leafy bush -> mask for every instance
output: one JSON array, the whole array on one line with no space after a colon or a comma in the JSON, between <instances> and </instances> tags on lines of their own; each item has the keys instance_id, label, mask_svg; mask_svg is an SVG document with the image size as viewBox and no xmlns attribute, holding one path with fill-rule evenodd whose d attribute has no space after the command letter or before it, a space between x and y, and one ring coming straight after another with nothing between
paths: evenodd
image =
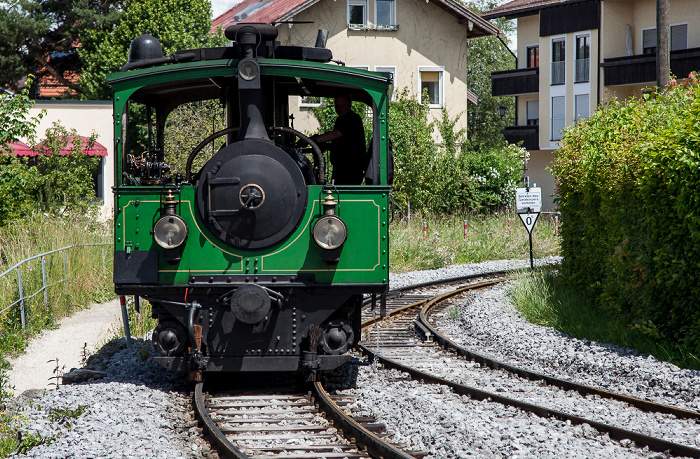
<instances>
[{"instance_id":1,"label":"leafy bush","mask_svg":"<svg viewBox=\"0 0 700 459\"><path fill-rule=\"evenodd\" d=\"M429 110L427 106L410 97L405 87L398 95L397 101L390 104L390 135L394 144L395 168L395 192L403 204L409 200L413 209L442 213L452 213L461 209L488 211L511 205L514 197L514 190L519 178L519 162L524 150L507 145L480 152L470 151L462 130L455 130L456 118L451 120L444 108L441 119L438 123L428 121ZM434 144L433 133L436 129L440 132L443 143L439 146Z\"/></svg>"},{"instance_id":2,"label":"leafy bush","mask_svg":"<svg viewBox=\"0 0 700 459\"><path fill-rule=\"evenodd\" d=\"M632 327L661 339L669 339L698 353L700 348L700 292L697 288L700 264L700 143L697 127L700 123L700 86L693 73L683 86L672 80L671 86L662 92L622 103L615 101L567 130L562 140L562 146L552 170L557 179L560 210L566 225L562 227L563 272L569 284L595 298L600 308L625 318Z\"/></svg>"}]
</instances>

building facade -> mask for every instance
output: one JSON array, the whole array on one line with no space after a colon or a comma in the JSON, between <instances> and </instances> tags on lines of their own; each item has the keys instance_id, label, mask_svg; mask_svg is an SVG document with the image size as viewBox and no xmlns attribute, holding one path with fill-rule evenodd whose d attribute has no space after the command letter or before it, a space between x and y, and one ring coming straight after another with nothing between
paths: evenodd
<instances>
[{"instance_id":1,"label":"building facade","mask_svg":"<svg viewBox=\"0 0 700 459\"><path fill-rule=\"evenodd\" d=\"M466 128L467 100L476 101L467 89L466 72L467 60L466 39L497 34L499 30L455 0L282 0L268 1L246 0L213 20L212 30L241 22L262 22L276 25L279 33L278 40L283 45L314 46L319 28L329 31L326 47L332 50L334 60L342 61L346 66L390 73L394 76L394 93L406 88L411 96L417 97L424 89L428 91L431 116L440 119L441 108L445 107L452 118L457 118L457 128ZM308 116L308 109L318 105L318 100L300 99L291 103L295 116L295 128L312 133L317 129L315 118Z\"/></svg>"},{"instance_id":2,"label":"building facade","mask_svg":"<svg viewBox=\"0 0 700 459\"><path fill-rule=\"evenodd\" d=\"M614 97L621 99L640 96L656 86L656 0L514 0L482 15L486 19L501 17L517 20L517 69L492 73L492 93L496 96L516 96L516 118L514 124L503 131L507 141L521 142L530 153L529 174L531 183L535 182L542 188L543 200L554 193L554 179L546 168L555 158L562 129L582 118L587 118L601 104ZM700 3L695 0L670 0L670 26L671 72L678 78L686 78L691 71L700 69ZM555 210L552 197L542 205L547 210Z\"/></svg>"}]
</instances>

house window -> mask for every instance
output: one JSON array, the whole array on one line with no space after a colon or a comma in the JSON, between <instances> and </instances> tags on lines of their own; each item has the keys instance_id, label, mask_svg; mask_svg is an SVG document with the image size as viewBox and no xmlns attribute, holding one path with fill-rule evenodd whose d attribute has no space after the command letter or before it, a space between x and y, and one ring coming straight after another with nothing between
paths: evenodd
<instances>
[{"instance_id":1,"label":"house window","mask_svg":"<svg viewBox=\"0 0 700 459\"><path fill-rule=\"evenodd\" d=\"M670 51L687 49L687 44L688 28L687 24L670 25ZM642 30L642 54L655 54L657 49L657 33L655 28Z\"/></svg>"},{"instance_id":2,"label":"house window","mask_svg":"<svg viewBox=\"0 0 700 459\"><path fill-rule=\"evenodd\" d=\"M565 39L561 38L552 41L552 62L551 85L565 84Z\"/></svg>"},{"instance_id":3,"label":"house window","mask_svg":"<svg viewBox=\"0 0 700 459\"><path fill-rule=\"evenodd\" d=\"M527 68L539 68L539 46L535 45L526 47L526 55L527 63L526 61Z\"/></svg>"},{"instance_id":4,"label":"house window","mask_svg":"<svg viewBox=\"0 0 700 459\"><path fill-rule=\"evenodd\" d=\"M688 25L686 24L680 24L671 26L670 31L670 49L671 51L687 49Z\"/></svg>"},{"instance_id":5,"label":"house window","mask_svg":"<svg viewBox=\"0 0 700 459\"><path fill-rule=\"evenodd\" d=\"M389 96L391 100L395 100L395 93L394 89L395 89L397 84L396 81L396 67L392 66L375 66L375 71L377 72L388 73L392 75L392 84L389 89Z\"/></svg>"},{"instance_id":6,"label":"house window","mask_svg":"<svg viewBox=\"0 0 700 459\"><path fill-rule=\"evenodd\" d=\"M590 114L589 99L589 94L581 94L579 95L575 95L575 118L574 116L575 121L588 118Z\"/></svg>"},{"instance_id":7,"label":"house window","mask_svg":"<svg viewBox=\"0 0 700 459\"><path fill-rule=\"evenodd\" d=\"M441 108L443 103L443 76L444 68L420 68L420 86L421 94L427 91L428 99L428 104L430 108Z\"/></svg>"},{"instance_id":8,"label":"house window","mask_svg":"<svg viewBox=\"0 0 700 459\"><path fill-rule=\"evenodd\" d=\"M556 96L551 98L551 140L561 140L561 132L565 126L565 96Z\"/></svg>"},{"instance_id":9,"label":"house window","mask_svg":"<svg viewBox=\"0 0 700 459\"><path fill-rule=\"evenodd\" d=\"M299 106L302 107L320 107L322 104L321 98L317 96L300 96L299 99Z\"/></svg>"},{"instance_id":10,"label":"house window","mask_svg":"<svg viewBox=\"0 0 700 459\"><path fill-rule=\"evenodd\" d=\"M375 26L396 26L395 0L376 0L375 5Z\"/></svg>"},{"instance_id":11,"label":"house window","mask_svg":"<svg viewBox=\"0 0 700 459\"><path fill-rule=\"evenodd\" d=\"M527 122L527 126L538 126L539 122L539 100L535 99L536 100L529 100L526 102Z\"/></svg>"},{"instance_id":12,"label":"house window","mask_svg":"<svg viewBox=\"0 0 700 459\"><path fill-rule=\"evenodd\" d=\"M585 82L589 82L590 56L590 35L580 35L576 37L576 49L575 72L575 83Z\"/></svg>"},{"instance_id":13,"label":"house window","mask_svg":"<svg viewBox=\"0 0 700 459\"><path fill-rule=\"evenodd\" d=\"M364 0L348 0L348 24L350 29L353 26L358 27L363 27L367 25L367 2Z\"/></svg>"},{"instance_id":14,"label":"house window","mask_svg":"<svg viewBox=\"0 0 700 459\"><path fill-rule=\"evenodd\" d=\"M655 27L652 29L647 29L642 31L642 54L655 54L656 50L657 36Z\"/></svg>"}]
</instances>

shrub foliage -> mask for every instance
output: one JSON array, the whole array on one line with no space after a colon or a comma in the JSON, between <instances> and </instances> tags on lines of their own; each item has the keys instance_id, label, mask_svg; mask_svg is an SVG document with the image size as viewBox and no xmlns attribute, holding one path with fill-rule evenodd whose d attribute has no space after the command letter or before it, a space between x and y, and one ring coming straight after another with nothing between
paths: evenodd
<instances>
[{"instance_id":1,"label":"shrub foliage","mask_svg":"<svg viewBox=\"0 0 700 459\"><path fill-rule=\"evenodd\" d=\"M407 88L403 88L389 107L389 134L393 144L394 164L394 177L393 192L400 207L406 207L410 201L411 209L429 213L448 214L463 210L476 211L490 211L511 205L515 194L515 189L520 179L520 161L526 150L504 143L494 148L472 151L465 137L465 130L456 129L456 117L452 120L444 108L440 120L431 121L428 105L411 96ZM329 99L324 101L324 106L313 111L322 132L332 129L336 117ZM368 137L371 132L369 117L365 116L365 130ZM360 105L352 107L356 112L364 114ZM435 133L443 140L441 144L435 144Z\"/></svg>"},{"instance_id":2,"label":"shrub foliage","mask_svg":"<svg viewBox=\"0 0 700 459\"><path fill-rule=\"evenodd\" d=\"M694 352L700 351L700 292L697 288L700 270L700 135L697 127L700 123L700 86L692 73L682 86L673 82L665 91L622 103L615 101L569 129L565 134L553 172L558 182L559 205L565 225L562 230L563 273L571 284L596 299L599 307L626 318L632 326L654 337L670 339Z\"/></svg>"}]
</instances>

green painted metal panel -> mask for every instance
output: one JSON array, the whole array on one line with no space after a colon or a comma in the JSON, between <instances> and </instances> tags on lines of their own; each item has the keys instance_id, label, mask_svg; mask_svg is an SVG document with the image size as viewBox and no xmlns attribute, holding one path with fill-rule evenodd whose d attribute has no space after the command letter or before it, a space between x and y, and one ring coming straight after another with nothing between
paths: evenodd
<instances>
[{"instance_id":1,"label":"green painted metal panel","mask_svg":"<svg viewBox=\"0 0 700 459\"><path fill-rule=\"evenodd\" d=\"M176 265L170 265L161 259L159 263L159 284L187 284L191 274L271 274L314 273L318 283L362 283L387 284L388 277L388 189L381 187L337 187L341 195L337 214L348 226L348 236L341 253L340 262L336 265L330 265L323 261L323 250L314 243L311 233L314 224L321 215L319 196L322 186L310 186L307 210L296 230L280 244L263 250L253 251L237 250L221 242L204 227L195 205L195 187L183 186L177 211L188 225L189 235L183 249L181 261ZM161 250L154 241L150 231L161 216L161 190L150 187L122 187L118 200L118 215L115 224L115 250Z\"/></svg>"}]
</instances>

